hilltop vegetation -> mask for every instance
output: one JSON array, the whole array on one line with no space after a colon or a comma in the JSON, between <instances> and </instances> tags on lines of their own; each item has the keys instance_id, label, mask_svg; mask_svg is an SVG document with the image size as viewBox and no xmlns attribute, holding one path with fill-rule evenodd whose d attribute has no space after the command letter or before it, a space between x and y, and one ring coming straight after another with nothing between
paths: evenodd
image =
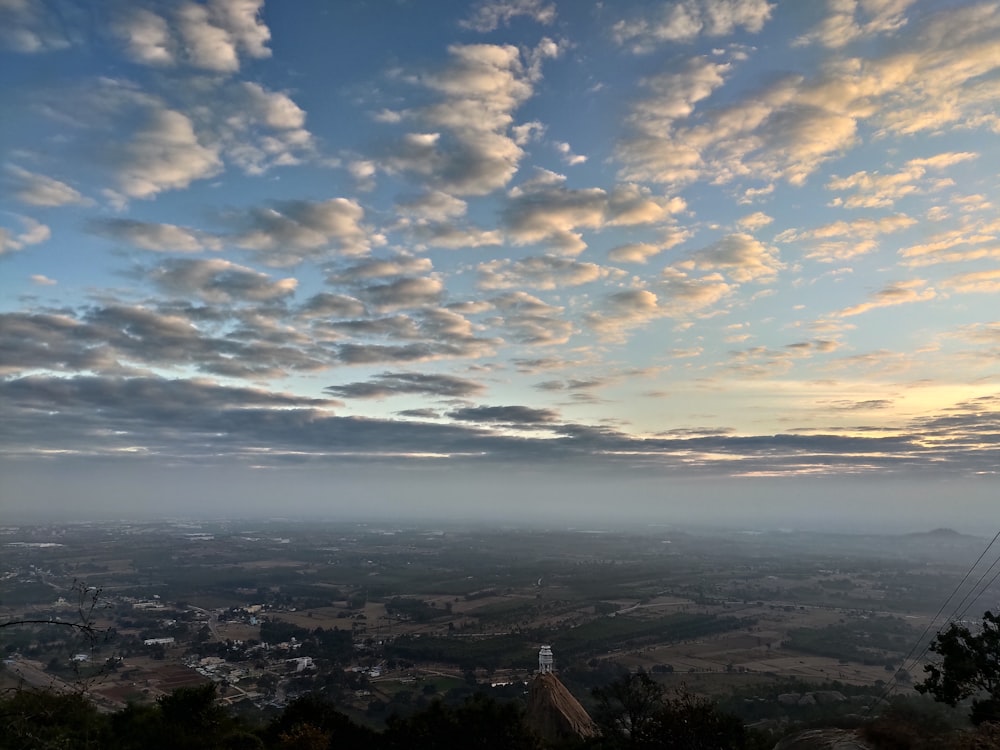
<instances>
[{"instance_id":1,"label":"hilltop vegetation","mask_svg":"<svg viewBox=\"0 0 1000 750\"><path fill-rule=\"evenodd\" d=\"M597 737L548 743L533 734L525 720L524 706L518 701L499 701L479 693L452 707L439 700L406 717L391 715L381 731L357 722L335 708L333 703L314 693L301 696L265 723L227 712L219 703L214 685L180 689L148 706L131 705L114 713L102 713L79 693L59 694L50 691L18 690L0 698L0 750L48 750L55 748L91 750L451 750L462 747L483 750L768 750L774 745L775 735L747 729L739 718L720 709L716 704L685 692L669 692L643 674L628 677L594 691ZM1000 725L983 725L976 731L957 731L940 715L900 705L846 735L857 738L873 750L990 750L1000 739Z\"/></svg>"}]
</instances>

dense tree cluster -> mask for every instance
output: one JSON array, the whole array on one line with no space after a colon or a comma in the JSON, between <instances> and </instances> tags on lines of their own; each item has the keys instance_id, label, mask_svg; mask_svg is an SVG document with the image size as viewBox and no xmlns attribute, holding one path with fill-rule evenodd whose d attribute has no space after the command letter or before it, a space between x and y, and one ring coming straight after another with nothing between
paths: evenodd
<instances>
[{"instance_id":1,"label":"dense tree cluster","mask_svg":"<svg viewBox=\"0 0 1000 750\"><path fill-rule=\"evenodd\" d=\"M587 745L595 750L750 750L770 748L772 743L759 734L747 729L739 718L721 711L714 703L682 691L669 692L645 673L629 674L604 688L597 688L592 692L598 703L593 717L600 730L600 735Z\"/></svg>"},{"instance_id":2,"label":"dense tree cluster","mask_svg":"<svg viewBox=\"0 0 1000 750\"><path fill-rule=\"evenodd\" d=\"M320 696L306 695L289 704L280 715L263 727L254 727L225 710L217 701L214 684L195 688L182 688L150 705L131 705L111 715L101 713L81 695L28 690L14 691L0 701L0 749L5 750L41 750L51 748L72 748L80 750L323 750L335 748L339 750L443 750L460 747L475 747L484 750L535 750L540 747L523 722L522 709L515 703L501 703L480 694L453 708L437 701L424 710L405 718L391 717L382 733L356 723Z\"/></svg>"},{"instance_id":3,"label":"dense tree cluster","mask_svg":"<svg viewBox=\"0 0 1000 750\"><path fill-rule=\"evenodd\" d=\"M486 750L559 750L543 743L528 729L520 703L502 702L478 693L455 707L436 700L426 708L405 717L390 716L381 733L357 723L317 694L305 695L291 703L265 726L254 727L218 704L214 684L195 688L182 688L150 705L131 705L113 714L101 713L81 695L27 690L14 691L0 701L0 750L27 750L70 747L87 750L200 750L211 747L226 750L324 750L328 748L370 750L448 750L465 746ZM595 693L601 707L598 720L603 732L601 737L565 743L567 750L669 749L698 750L760 748L738 719L718 711L713 704L684 694L670 695L644 674L625 678Z\"/></svg>"},{"instance_id":4,"label":"dense tree cluster","mask_svg":"<svg viewBox=\"0 0 1000 750\"><path fill-rule=\"evenodd\" d=\"M234 715L218 703L214 685L180 689L150 705L131 705L113 714L102 713L81 694L21 689L0 696L0 750L50 750L58 747L79 750L445 750L472 748L483 750L771 750L775 740L746 728L738 718L719 709L716 704L681 691L668 691L644 673L628 675L592 692L597 704L592 715L600 732L597 737L545 744L531 732L521 704L477 694L454 706L438 700L405 717L390 715L382 732L361 724L336 709L333 703L316 693L301 696L263 726ZM959 731L921 711L909 716L897 706L858 730L868 745L879 750L987 750L1000 747L1000 724L982 723L975 732Z\"/></svg>"}]
</instances>

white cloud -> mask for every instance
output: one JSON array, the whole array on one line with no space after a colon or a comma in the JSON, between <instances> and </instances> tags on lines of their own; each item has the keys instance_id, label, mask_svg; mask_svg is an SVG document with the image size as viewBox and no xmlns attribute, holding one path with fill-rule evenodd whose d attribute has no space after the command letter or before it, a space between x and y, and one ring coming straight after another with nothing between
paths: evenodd
<instances>
[{"instance_id":1,"label":"white cloud","mask_svg":"<svg viewBox=\"0 0 1000 750\"><path fill-rule=\"evenodd\" d=\"M436 222L444 221L462 216L466 213L467 207L466 202L442 191L432 190L413 197L403 198L397 202L397 211L403 215Z\"/></svg>"},{"instance_id":2,"label":"white cloud","mask_svg":"<svg viewBox=\"0 0 1000 750\"><path fill-rule=\"evenodd\" d=\"M532 121L514 126L511 129L513 139L518 146L524 146L531 142L538 140L545 134L546 130L545 125L537 121Z\"/></svg>"},{"instance_id":3,"label":"white cloud","mask_svg":"<svg viewBox=\"0 0 1000 750\"><path fill-rule=\"evenodd\" d=\"M925 180L928 170L941 170L959 163L977 158L979 154L968 152L946 152L927 158L911 159L905 163L903 169L897 172L886 174L876 172L860 171L845 177L832 176L825 187L832 191L854 191L846 199L836 198L833 205L842 205L847 208L868 208L892 206L897 200L909 195L922 193L953 184L950 180Z\"/></svg>"},{"instance_id":4,"label":"white cloud","mask_svg":"<svg viewBox=\"0 0 1000 750\"><path fill-rule=\"evenodd\" d=\"M609 259L616 262L622 262L645 263L653 256L678 245L684 242L692 236L692 231L670 224L659 229L660 239L655 242L640 242L624 244L611 249L608 254Z\"/></svg>"},{"instance_id":5,"label":"white cloud","mask_svg":"<svg viewBox=\"0 0 1000 750\"><path fill-rule=\"evenodd\" d=\"M704 61L666 79L669 85L648 84L651 95L635 104L629 120L636 134L619 145L616 153L624 165L620 174L624 179L671 184L706 179L723 184L737 179L782 180L800 186L823 164L856 145L862 123L879 133L899 135L976 128L1000 132L1000 118L994 109L1000 86L989 75L1000 67L1000 9L995 2L953 9L931 16L923 28L912 32L905 49L869 58L833 57L813 78L793 74L704 112L692 106L703 100L688 94L684 84L713 72Z\"/></svg>"},{"instance_id":6,"label":"white cloud","mask_svg":"<svg viewBox=\"0 0 1000 750\"><path fill-rule=\"evenodd\" d=\"M306 114L286 92L272 91L252 81L236 84L223 83L216 89L209 89L206 93L215 99L210 107L199 107L198 113L212 112L204 127L217 141L225 156L249 174L261 174L274 167L300 164L304 157L313 153L314 147L313 136L305 126Z\"/></svg>"},{"instance_id":7,"label":"white cloud","mask_svg":"<svg viewBox=\"0 0 1000 750\"><path fill-rule=\"evenodd\" d=\"M828 48L840 48L859 39L873 35L896 31L908 22L904 12L917 0L843 0L828 0L828 15L817 27L795 41L798 46L816 42Z\"/></svg>"},{"instance_id":8,"label":"white cloud","mask_svg":"<svg viewBox=\"0 0 1000 750\"><path fill-rule=\"evenodd\" d=\"M754 231L769 225L775 220L772 217L763 212L758 211L740 218L737 222L737 226L748 231Z\"/></svg>"},{"instance_id":9,"label":"white cloud","mask_svg":"<svg viewBox=\"0 0 1000 750\"><path fill-rule=\"evenodd\" d=\"M420 77L419 82L440 97L438 101L413 112L414 116L428 129L423 132L411 132L395 144L381 164L384 169L416 175L447 192L459 195L483 195L506 185L516 172L524 153L514 136L513 112L533 94L533 83L539 75L538 65L541 58L558 54L558 46L553 51L544 40L537 49L526 54L530 64L526 66L518 49L509 45L454 45L449 48L452 63L443 70ZM517 138L525 138L525 131L517 131Z\"/></svg>"},{"instance_id":10,"label":"white cloud","mask_svg":"<svg viewBox=\"0 0 1000 750\"><path fill-rule=\"evenodd\" d=\"M627 179L662 182L685 182L695 179L704 168L697 139L672 136L677 121L689 117L694 111L697 103L706 99L725 82L724 74L730 69L729 64L713 62L703 57L690 59L681 71L661 74L647 79L642 83L651 95L635 103L627 121L637 133L618 146L617 155L624 165L622 175Z\"/></svg>"},{"instance_id":11,"label":"white cloud","mask_svg":"<svg viewBox=\"0 0 1000 750\"><path fill-rule=\"evenodd\" d=\"M384 312L402 309L436 305L444 292L443 281L433 276L425 277L404 277L388 282L368 286L359 291L359 296L377 309Z\"/></svg>"},{"instance_id":12,"label":"white cloud","mask_svg":"<svg viewBox=\"0 0 1000 750\"><path fill-rule=\"evenodd\" d=\"M479 228L444 222L416 222L412 228L412 234L415 240L424 245L449 249L462 249L501 245L503 241L503 234L497 230L484 230Z\"/></svg>"},{"instance_id":13,"label":"white cloud","mask_svg":"<svg viewBox=\"0 0 1000 750\"><path fill-rule=\"evenodd\" d=\"M779 233L775 240L782 243L799 242L807 242L809 247L804 256L810 259L825 263L838 262L872 252L878 248L877 238L882 235L901 231L917 224L916 220L904 214L896 214L875 218L860 218L847 221L837 221L808 230L789 229Z\"/></svg>"},{"instance_id":14,"label":"white cloud","mask_svg":"<svg viewBox=\"0 0 1000 750\"><path fill-rule=\"evenodd\" d=\"M31 283L41 286L51 286L59 284L57 281L46 276L41 274L35 274L30 277Z\"/></svg>"},{"instance_id":15,"label":"white cloud","mask_svg":"<svg viewBox=\"0 0 1000 750\"><path fill-rule=\"evenodd\" d=\"M720 271L737 283L772 280L784 266L780 261L777 249L766 245L748 234L732 234L704 248L691 253L688 259L678 264L677 267L684 270L696 269L706 271Z\"/></svg>"},{"instance_id":16,"label":"white cloud","mask_svg":"<svg viewBox=\"0 0 1000 750\"><path fill-rule=\"evenodd\" d=\"M551 24L555 20L556 14L555 4L544 0L481 0L473 9L468 18L459 22L461 27L484 33L492 31L501 26L509 26L511 20L517 17L527 17L536 22L545 25Z\"/></svg>"},{"instance_id":17,"label":"white cloud","mask_svg":"<svg viewBox=\"0 0 1000 750\"><path fill-rule=\"evenodd\" d=\"M14 214L21 224L21 230L16 232L4 227L0 226L0 256L20 250L27 246L39 244L48 240L51 236L51 232L48 226L30 217Z\"/></svg>"},{"instance_id":18,"label":"white cloud","mask_svg":"<svg viewBox=\"0 0 1000 750\"><path fill-rule=\"evenodd\" d=\"M151 111L147 125L123 148L121 162L117 176L122 192L130 198L151 198L164 190L184 188L196 180L212 176L220 171L222 164L218 150L202 145L195 133L191 120L179 111L157 107Z\"/></svg>"},{"instance_id":19,"label":"white cloud","mask_svg":"<svg viewBox=\"0 0 1000 750\"><path fill-rule=\"evenodd\" d=\"M408 231L416 242L428 246L456 249L501 245L503 241L502 233L497 230L485 230L454 221L465 215L467 208L466 202L441 191L431 190L416 196L403 198L396 203L397 212L401 217L394 228Z\"/></svg>"},{"instance_id":20,"label":"white cloud","mask_svg":"<svg viewBox=\"0 0 1000 750\"><path fill-rule=\"evenodd\" d=\"M206 6L191 2L183 3L177 10L178 30L191 65L214 72L232 73L240 69L239 51L258 58L271 56L266 45L270 36L269 29L259 22L258 13L264 0L210 0Z\"/></svg>"},{"instance_id":21,"label":"white cloud","mask_svg":"<svg viewBox=\"0 0 1000 750\"><path fill-rule=\"evenodd\" d=\"M770 18L774 6L765 0L681 0L673 2L661 2L653 4L655 9L638 18L619 21L612 26L612 34L617 43L629 46L636 53L648 52L665 43L692 41L702 35L713 37L729 35L742 28L751 33L758 33Z\"/></svg>"},{"instance_id":22,"label":"white cloud","mask_svg":"<svg viewBox=\"0 0 1000 750\"><path fill-rule=\"evenodd\" d=\"M649 98L636 102L628 120L639 132L650 135L661 134L677 120L689 117L694 112L696 104L706 99L725 82L725 74L731 70L730 63L717 63L703 57L696 57L687 61L681 71L658 74L643 80L642 85L652 94Z\"/></svg>"},{"instance_id":23,"label":"white cloud","mask_svg":"<svg viewBox=\"0 0 1000 750\"><path fill-rule=\"evenodd\" d=\"M262 21L260 15L264 0L207 0L207 2L182 2L175 4L171 12L162 15L142 7L130 7L113 20L112 32L124 42L126 55L136 63L155 66L172 66L182 62L190 66L215 73L235 73L241 68L240 54L255 58L266 58L272 54L269 48L270 30Z\"/></svg>"},{"instance_id":24,"label":"white cloud","mask_svg":"<svg viewBox=\"0 0 1000 750\"><path fill-rule=\"evenodd\" d=\"M563 344L568 341L574 330L573 324L562 317L564 311L562 307L551 305L536 297L522 291L514 291L490 298L489 302L503 313L503 317L489 322L507 329L518 343L534 346L547 346Z\"/></svg>"},{"instance_id":25,"label":"white cloud","mask_svg":"<svg viewBox=\"0 0 1000 750\"><path fill-rule=\"evenodd\" d=\"M572 166L578 165L586 162L588 157L578 154L574 154L569 143L563 142L557 142L555 145L556 150L560 153L563 160L567 165Z\"/></svg>"},{"instance_id":26,"label":"white cloud","mask_svg":"<svg viewBox=\"0 0 1000 750\"><path fill-rule=\"evenodd\" d=\"M79 193L76 189L67 184L56 179L45 175L34 173L13 165L8 165L7 172L13 176L16 184L14 195L22 202L29 205L51 207L70 205L90 205L92 201Z\"/></svg>"},{"instance_id":27,"label":"white cloud","mask_svg":"<svg viewBox=\"0 0 1000 750\"><path fill-rule=\"evenodd\" d=\"M676 267L669 267L662 270L661 279L654 287L660 294L664 314L673 317L681 317L700 312L715 305L733 292L733 288L720 273L710 273L700 277L693 277Z\"/></svg>"},{"instance_id":28,"label":"white cloud","mask_svg":"<svg viewBox=\"0 0 1000 750\"><path fill-rule=\"evenodd\" d=\"M354 179L359 189L369 191L374 189L375 183L374 179L377 173L377 165L373 161L362 159L358 159L349 162L347 165L347 170Z\"/></svg>"},{"instance_id":29,"label":"white cloud","mask_svg":"<svg viewBox=\"0 0 1000 750\"><path fill-rule=\"evenodd\" d=\"M402 276L429 272L434 268L430 258L398 254L387 258L369 258L337 269L327 276L327 282L331 284L352 284L361 280L387 278L395 276Z\"/></svg>"},{"instance_id":30,"label":"white cloud","mask_svg":"<svg viewBox=\"0 0 1000 750\"><path fill-rule=\"evenodd\" d=\"M65 49L79 41L75 34L75 28L85 11L72 4L62 3L54 8L51 4L39 2L35 0L3 0L0 4L0 47L16 52L32 54Z\"/></svg>"},{"instance_id":31,"label":"white cloud","mask_svg":"<svg viewBox=\"0 0 1000 750\"><path fill-rule=\"evenodd\" d=\"M761 188L748 188L744 190L738 201L739 205L744 205L752 203L761 197L771 195L774 191L775 187L773 183Z\"/></svg>"},{"instance_id":32,"label":"white cloud","mask_svg":"<svg viewBox=\"0 0 1000 750\"><path fill-rule=\"evenodd\" d=\"M628 243L614 248L609 251L608 256L610 260L617 262L645 263L652 257L661 252L664 248L656 244L644 243Z\"/></svg>"},{"instance_id":33,"label":"white cloud","mask_svg":"<svg viewBox=\"0 0 1000 750\"><path fill-rule=\"evenodd\" d=\"M587 284L614 275L612 270L592 263L586 263L560 257L548 256L527 257L519 260L499 259L480 264L477 269L479 288L488 290L509 289L521 287L550 290Z\"/></svg>"},{"instance_id":34,"label":"white cloud","mask_svg":"<svg viewBox=\"0 0 1000 750\"><path fill-rule=\"evenodd\" d=\"M281 300L293 294L298 282L293 278L273 280L267 275L246 267L221 259L204 259L170 258L160 265L147 271L145 276L157 287L172 294L197 297L208 302L225 303L236 301L263 302Z\"/></svg>"},{"instance_id":35,"label":"white cloud","mask_svg":"<svg viewBox=\"0 0 1000 750\"><path fill-rule=\"evenodd\" d=\"M34 219L27 217L20 217L21 221L24 226L24 231L18 236L18 240L28 245L37 244L48 240L52 235L49 227Z\"/></svg>"},{"instance_id":36,"label":"white cloud","mask_svg":"<svg viewBox=\"0 0 1000 750\"><path fill-rule=\"evenodd\" d=\"M320 202L289 201L267 208L254 208L243 219L250 226L234 239L239 245L260 252L266 264L280 266L294 265L309 257L324 257L332 251L345 256L358 256L367 254L373 244L382 244L383 239L363 225L364 209L355 201L342 197Z\"/></svg>"},{"instance_id":37,"label":"white cloud","mask_svg":"<svg viewBox=\"0 0 1000 750\"><path fill-rule=\"evenodd\" d=\"M871 295L868 301L841 310L834 314L839 318L850 317L868 312L874 309L889 307L934 299L937 295L935 290L927 285L927 280L914 279L907 281L890 284Z\"/></svg>"},{"instance_id":38,"label":"white cloud","mask_svg":"<svg viewBox=\"0 0 1000 750\"><path fill-rule=\"evenodd\" d=\"M271 51L267 46L270 39L270 30L261 20L261 11L265 0L209 0L209 7L214 18L228 33L232 41L245 53L254 58L267 58L271 56Z\"/></svg>"},{"instance_id":39,"label":"white cloud","mask_svg":"<svg viewBox=\"0 0 1000 750\"><path fill-rule=\"evenodd\" d=\"M982 294L995 294L1000 293L1000 269L983 270L956 275L945 279L941 282L942 286L956 293L963 294L977 293Z\"/></svg>"},{"instance_id":40,"label":"white cloud","mask_svg":"<svg viewBox=\"0 0 1000 750\"><path fill-rule=\"evenodd\" d=\"M197 230L170 224L146 222L129 219L99 219L91 222L89 228L94 233L126 244L131 247L156 252L196 252L204 250L220 250L222 245L220 239Z\"/></svg>"},{"instance_id":41,"label":"white cloud","mask_svg":"<svg viewBox=\"0 0 1000 750\"><path fill-rule=\"evenodd\" d=\"M309 298L301 307L300 314L307 318L356 318L362 316L365 312L365 307L361 301L353 297L346 295L321 292Z\"/></svg>"},{"instance_id":42,"label":"white cloud","mask_svg":"<svg viewBox=\"0 0 1000 750\"><path fill-rule=\"evenodd\" d=\"M158 66L170 66L176 63L177 46L167 22L164 18L147 9L141 8L132 8L112 24L112 31L126 43L125 51L127 56L136 63Z\"/></svg>"},{"instance_id":43,"label":"white cloud","mask_svg":"<svg viewBox=\"0 0 1000 750\"><path fill-rule=\"evenodd\" d=\"M631 330L661 318L683 319L693 315L702 314L732 293L733 287L718 273L710 273L700 277L693 277L678 267L667 267L649 289L636 288L612 293L605 300L600 310L585 315L585 322L604 340L618 342L626 340Z\"/></svg>"},{"instance_id":44,"label":"white cloud","mask_svg":"<svg viewBox=\"0 0 1000 750\"><path fill-rule=\"evenodd\" d=\"M867 238L895 232L911 227L916 223L916 219L904 214L895 214L876 218L860 218L847 221L839 220L808 230L789 229L782 232L775 239L780 242L795 241L806 239L823 239L842 236Z\"/></svg>"},{"instance_id":45,"label":"white cloud","mask_svg":"<svg viewBox=\"0 0 1000 750\"><path fill-rule=\"evenodd\" d=\"M242 87L246 91L250 105L254 109L256 114L267 126L278 130L301 129L305 123L306 114L286 93L269 91L258 84L253 82L242 82Z\"/></svg>"},{"instance_id":46,"label":"white cloud","mask_svg":"<svg viewBox=\"0 0 1000 750\"><path fill-rule=\"evenodd\" d=\"M653 196L647 188L632 184L623 184L614 187L610 192L600 188L567 189L560 179L548 179L548 175L542 175L547 179L525 184L510 191L510 200L503 212L503 224L508 235L518 244L544 243L551 249L567 255L576 255L587 247L578 229L653 225L670 221L673 215L685 209L686 205L682 199Z\"/></svg>"},{"instance_id":47,"label":"white cloud","mask_svg":"<svg viewBox=\"0 0 1000 750\"><path fill-rule=\"evenodd\" d=\"M602 311L586 314L585 320L589 327L595 331L602 340L619 342L625 340L628 330L645 324L666 314L658 303L657 295L646 289L630 289L607 295Z\"/></svg>"},{"instance_id":48,"label":"white cloud","mask_svg":"<svg viewBox=\"0 0 1000 750\"><path fill-rule=\"evenodd\" d=\"M956 229L952 229L931 235L925 242L903 248L899 252L904 259L905 264L912 267L932 265L942 263L975 260L1000 257L1000 218L988 221L971 221Z\"/></svg>"}]
</instances>

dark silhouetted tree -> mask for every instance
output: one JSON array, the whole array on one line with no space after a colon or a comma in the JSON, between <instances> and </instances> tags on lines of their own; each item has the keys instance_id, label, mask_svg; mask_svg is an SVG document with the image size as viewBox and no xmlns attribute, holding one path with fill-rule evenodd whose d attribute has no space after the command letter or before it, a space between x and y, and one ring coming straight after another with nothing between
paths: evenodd
<instances>
[{"instance_id":1,"label":"dark silhouetted tree","mask_svg":"<svg viewBox=\"0 0 1000 750\"><path fill-rule=\"evenodd\" d=\"M607 686L592 691L599 704L594 711L594 719L602 731L602 736L588 742L588 747L603 750L626 748L637 750L750 750L765 746L763 738L747 730L739 718L721 711L713 702L694 696L683 690L667 691L643 672L624 677Z\"/></svg>"},{"instance_id":2,"label":"dark silhouetted tree","mask_svg":"<svg viewBox=\"0 0 1000 750\"><path fill-rule=\"evenodd\" d=\"M55 748L101 749L107 747L108 722L84 696L78 693L60 694L51 691L23 689L12 692L9 697L0 701L0 747L4 750L29 750Z\"/></svg>"},{"instance_id":3,"label":"dark silhouetted tree","mask_svg":"<svg viewBox=\"0 0 1000 750\"><path fill-rule=\"evenodd\" d=\"M318 742L319 737L326 737L328 744L341 750L369 750L375 746L376 734L371 730L355 723L348 717L335 709L334 705L320 696L311 693L303 696L290 703L279 716L264 730L264 737L271 744L281 747L308 747L310 743Z\"/></svg>"},{"instance_id":4,"label":"dark silhouetted tree","mask_svg":"<svg viewBox=\"0 0 1000 750\"><path fill-rule=\"evenodd\" d=\"M988 611L983 614L981 631L974 634L967 627L953 623L944 631L937 634L928 649L942 658L939 664L927 664L924 669L928 676L924 681L914 686L917 691L931 695L934 699L952 706L972 697L970 719L977 725L987 721L1000 721L1000 617Z\"/></svg>"},{"instance_id":5,"label":"dark silhouetted tree","mask_svg":"<svg viewBox=\"0 0 1000 750\"><path fill-rule=\"evenodd\" d=\"M480 750L537 750L538 742L528 730L519 707L511 703L502 703L479 693L455 709L436 700L424 711L405 718L390 717L381 747L387 750L449 750L453 748L476 748Z\"/></svg>"},{"instance_id":6,"label":"dark silhouetted tree","mask_svg":"<svg viewBox=\"0 0 1000 750\"><path fill-rule=\"evenodd\" d=\"M663 704L664 690L662 686L650 678L647 674L641 672L636 674L629 674L604 687L596 688L591 692L598 703L593 716L596 723L604 735L610 737L618 736L628 738L631 745L637 745L645 739L650 729L654 715Z\"/></svg>"}]
</instances>

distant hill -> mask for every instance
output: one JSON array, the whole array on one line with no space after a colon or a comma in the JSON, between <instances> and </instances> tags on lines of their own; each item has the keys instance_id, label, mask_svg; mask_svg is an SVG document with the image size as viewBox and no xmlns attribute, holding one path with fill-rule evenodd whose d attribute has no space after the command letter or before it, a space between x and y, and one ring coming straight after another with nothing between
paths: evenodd
<instances>
[{"instance_id":1,"label":"distant hill","mask_svg":"<svg viewBox=\"0 0 1000 750\"><path fill-rule=\"evenodd\" d=\"M979 539L977 537L959 532L949 528L939 528L926 532L916 532L905 535L908 538L947 541L970 540Z\"/></svg>"}]
</instances>

